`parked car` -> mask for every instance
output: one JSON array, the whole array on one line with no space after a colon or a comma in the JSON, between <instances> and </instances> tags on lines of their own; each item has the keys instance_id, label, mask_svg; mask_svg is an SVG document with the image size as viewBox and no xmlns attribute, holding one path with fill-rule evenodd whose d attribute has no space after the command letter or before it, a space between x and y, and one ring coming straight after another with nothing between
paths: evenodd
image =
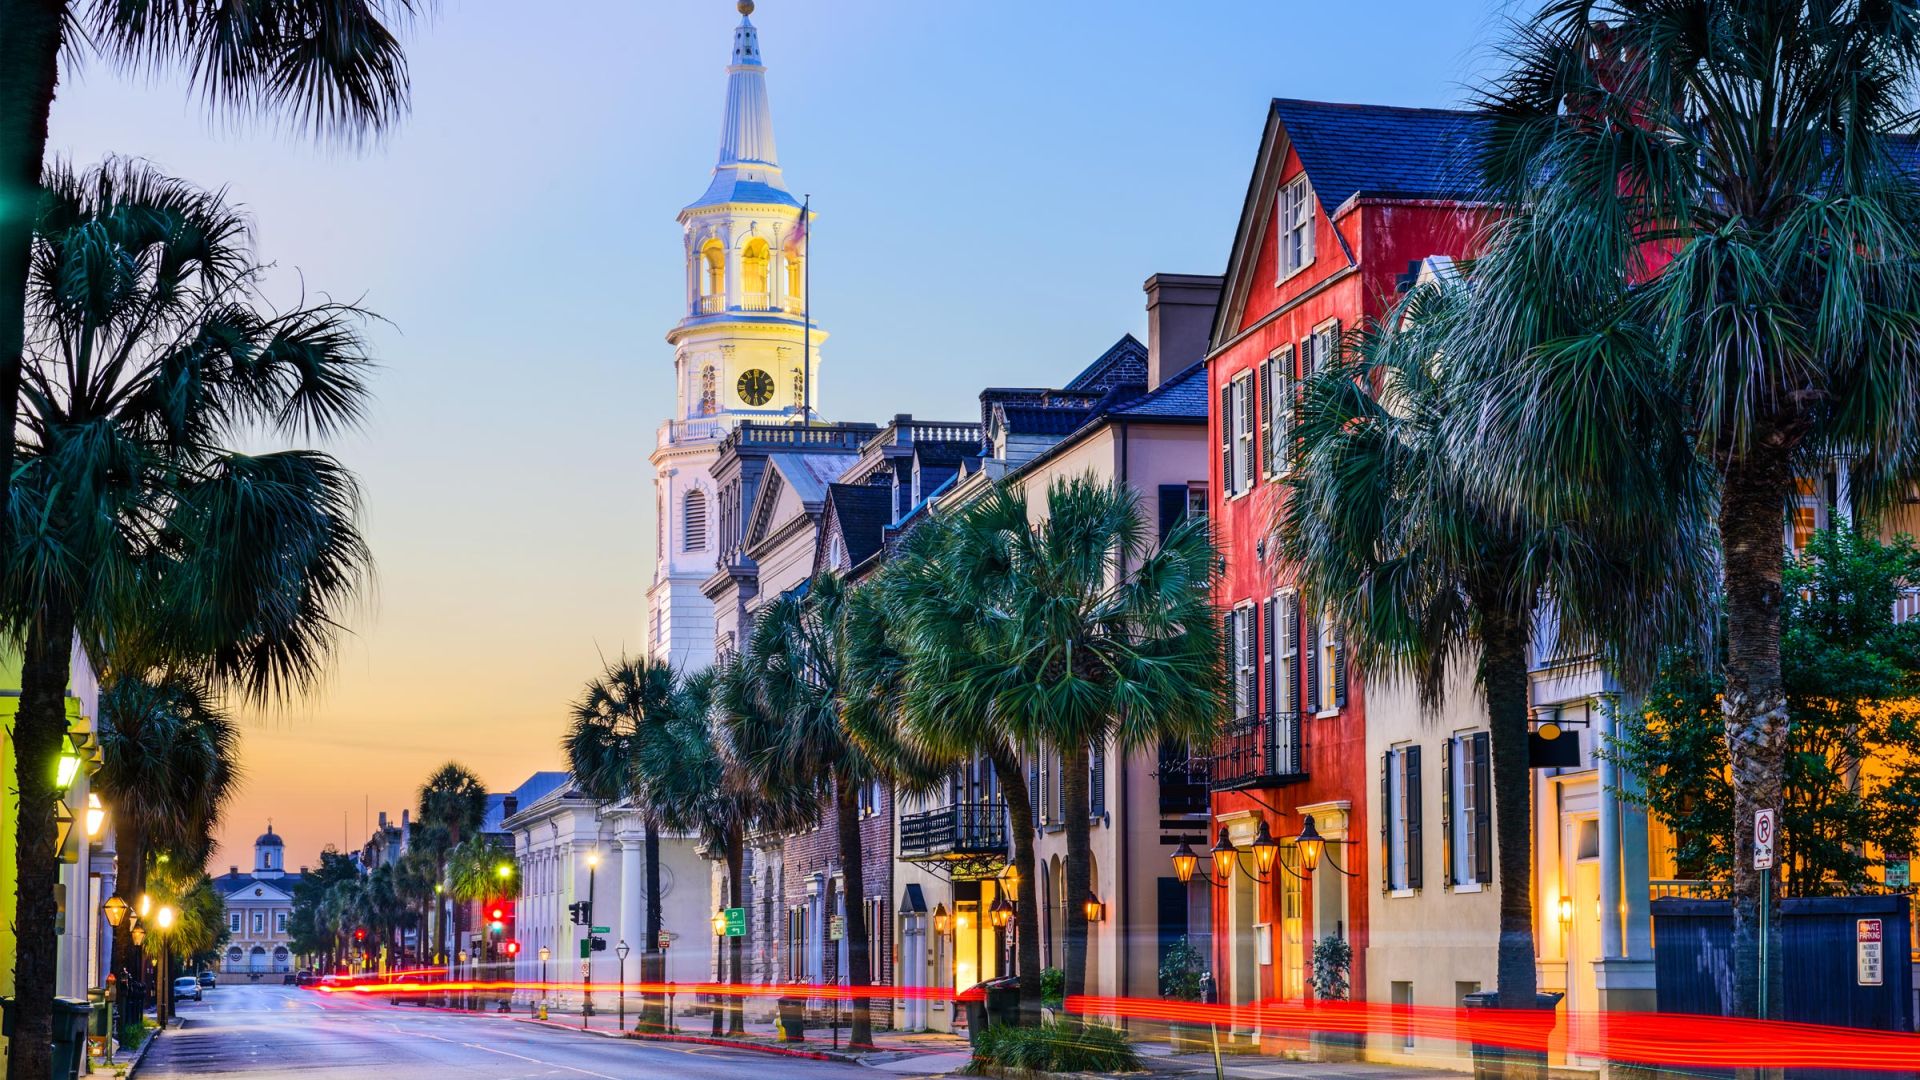
<instances>
[{"instance_id":1,"label":"parked car","mask_svg":"<svg viewBox=\"0 0 1920 1080\"><path fill-rule=\"evenodd\" d=\"M314 980L313 972L304 969L295 973L292 977L292 981L294 985L303 987L312 984Z\"/></svg>"},{"instance_id":2,"label":"parked car","mask_svg":"<svg viewBox=\"0 0 1920 1080\"><path fill-rule=\"evenodd\" d=\"M191 975L175 978L172 987L173 999L176 1001L188 999L198 1002L203 1000L203 990L197 978Z\"/></svg>"},{"instance_id":3,"label":"parked car","mask_svg":"<svg viewBox=\"0 0 1920 1080\"><path fill-rule=\"evenodd\" d=\"M210 971L203 971L198 974L197 980L200 986L204 989L211 989L217 987L217 980L215 974Z\"/></svg>"}]
</instances>

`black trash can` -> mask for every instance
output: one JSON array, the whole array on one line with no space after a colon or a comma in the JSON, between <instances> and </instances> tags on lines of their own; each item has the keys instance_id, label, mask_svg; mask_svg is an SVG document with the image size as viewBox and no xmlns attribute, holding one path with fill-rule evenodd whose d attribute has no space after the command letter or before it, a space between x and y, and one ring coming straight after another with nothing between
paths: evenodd
<instances>
[{"instance_id":1,"label":"black trash can","mask_svg":"<svg viewBox=\"0 0 1920 1080\"><path fill-rule=\"evenodd\" d=\"M805 1000L794 997L782 997L777 1000L779 1041L785 1043L796 1043L805 1041L804 1029L805 1025Z\"/></svg>"},{"instance_id":2,"label":"black trash can","mask_svg":"<svg viewBox=\"0 0 1920 1080\"><path fill-rule=\"evenodd\" d=\"M53 1065L52 1076L57 1080L77 1080L87 1062L87 1033L93 1010L91 1003L84 999L55 997L53 1012Z\"/></svg>"},{"instance_id":3,"label":"black trash can","mask_svg":"<svg viewBox=\"0 0 1920 1080\"><path fill-rule=\"evenodd\" d=\"M1507 1066L1532 1067L1543 1079L1547 1074L1547 1055L1544 1049L1517 1048L1475 1041L1471 1044L1474 1080L1508 1080ZM1534 1010L1508 1010L1512 1013L1526 1015L1518 1018L1527 1020L1542 1047L1557 1021L1556 1009L1565 995L1559 992L1536 992ZM1463 996L1463 1003L1468 1010L1499 1009L1498 991L1482 991Z\"/></svg>"},{"instance_id":4,"label":"black trash can","mask_svg":"<svg viewBox=\"0 0 1920 1080\"><path fill-rule=\"evenodd\" d=\"M988 1014L984 991L977 986L974 993L966 995L964 1002L969 1045L975 1045L988 1024Z\"/></svg>"},{"instance_id":5,"label":"black trash can","mask_svg":"<svg viewBox=\"0 0 1920 1080\"><path fill-rule=\"evenodd\" d=\"M1019 981L1017 977L1010 976L993 979L981 985L985 988L986 1011L989 1024L998 1025L1017 1026L1019 1022Z\"/></svg>"},{"instance_id":6,"label":"black trash can","mask_svg":"<svg viewBox=\"0 0 1920 1080\"><path fill-rule=\"evenodd\" d=\"M11 1039L14 1029L14 999L7 996L0 996L0 1037Z\"/></svg>"}]
</instances>

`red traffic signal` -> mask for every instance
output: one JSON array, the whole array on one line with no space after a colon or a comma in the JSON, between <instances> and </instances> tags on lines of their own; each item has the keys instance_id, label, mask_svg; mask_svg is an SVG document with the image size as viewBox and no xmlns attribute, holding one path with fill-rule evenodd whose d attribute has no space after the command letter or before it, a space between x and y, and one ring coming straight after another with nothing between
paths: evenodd
<instances>
[{"instance_id":1,"label":"red traffic signal","mask_svg":"<svg viewBox=\"0 0 1920 1080\"><path fill-rule=\"evenodd\" d=\"M357 941L364 941L366 938L366 930L363 928L356 928L354 932L354 939Z\"/></svg>"},{"instance_id":2,"label":"red traffic signal","mask_svg":"<svg viewBox=\"0 0 1920 1080\"><path fill-rule=\"evenodd\" d=\"M490 921L499 922L503 920L505 915L504 908L498 905L496 905L490 909L489 915Z\"/></svg>"},{"instance_id":3,"label":"red traffic signal","mask_svg":"<svg viewBox=\"0 0 1920 1080\"><path fill-rule=\"evenodd\" d=\"M502 943L502 947L508 957L517 956L520 950L520 945L517 941L509 940Z\"/></svg>"}]
</instances>

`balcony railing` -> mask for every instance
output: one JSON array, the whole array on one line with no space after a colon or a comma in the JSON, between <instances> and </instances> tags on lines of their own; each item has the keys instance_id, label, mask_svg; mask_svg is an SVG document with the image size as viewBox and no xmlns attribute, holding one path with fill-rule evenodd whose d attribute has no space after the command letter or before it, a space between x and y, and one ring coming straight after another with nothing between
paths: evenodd
<instances>
[{"instance_id":1,"label":"balcony railing","mask_svg":"<svg viewBox=\"0 0 1920 1080\"><path fill-rule=\"evenodd\" d=\"M1008 849L1007 811L1003 801L957 803L902 817L900 827L900 858L907 861L924 862L957 861L1005 855Z\"/></svg>"},{"instance_id":2,"label":"balcony railing","mask_svg":"<svg viewBox=\"0 0 1920 1080\"><path fill-rule=\"evenodd\" d=\"M1241 718L1229 726L1211 762L1211 788L1216 791L1274 787L1305 780L1299 718L1296 712L1265 714Z\"/></svg>"},{"instance_id":3,"label":"balcony railing","mask_svg":"<svg viewBox=\"0 0 1920 1080\"><path fill-rule=\"evenodd\" d=\"M742 294L739 310L751 312L765 312L779 310L779 306L770 292L746 292Z\"/></svg>"},{"instance_id":4,"label":"balcony railing","mask_svg":"<svg viewBox=\"0 0 1920 1080\"><path fill-rule=\"evenodd\" d=\"M713 294L698 297L695 306L696 313L704 315L709 314L716 314L725 310L725 294Z\"/></svg>"}]
</instances>

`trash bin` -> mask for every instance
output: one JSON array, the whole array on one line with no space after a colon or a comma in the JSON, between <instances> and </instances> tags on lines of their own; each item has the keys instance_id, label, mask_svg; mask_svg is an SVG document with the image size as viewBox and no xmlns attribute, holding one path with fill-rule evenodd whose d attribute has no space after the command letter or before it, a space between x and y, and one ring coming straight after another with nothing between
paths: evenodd
<instances>
[{"instance_id":1,"label":"trash bin","mask_svg":"<svg viewBox=\"0 0 1920 1080\"><path fill-rule=\"evenodd\" d=\"M87 1062L87 1030L93 1011L91 1003L84 999L55 997L53 1012L53 1080L77 1080Z\"/></svg>"},{"instance_id":2,"label":"trash bin","mask_svg":"<svg viewBox=\"0 0 1920 1080\"><path fill-rule=\"evenodd\" d=\"M803 999L792 997L782 997L777 1000L778 1018L778 1041L785 1043L805 1042L804 1028L805 1024L805 1003Z\"/></svg>"},{"instance_id":3,"label":"trash bin","mask_svg":"<svg viewBox=\"0 0 1920 1080\"><path fill-rule=\"evenodd\" d=\"M1534 1010L1506 1010L1518 1022L1516 1034L1528 1035L1526 1048L1472 1041L1471 1048L1474 1080L1506 1080L1508 1064L1537 1070L1537 1075L1545 1078L1547 1058L1545 1043L1557 1020L1556 1008L1565 995L1559 992L1536 992ZM1499 1009L1498 991L1482 991L1463 996L1463 1003L1468 1010Z\"/></svg>"},{"instance_id":4,"label":"trash bin","mask_svg":"<svg viewBox=\"0 0 1920 1080\"><path fill-rule=\"evenodd\" d=\"M988 1014L984 991L977 986L962 995L960 1000L964 1003L969 1045L975 1045L988 1024Z\"/></svg>"},{"instance_id":5,"label":"trash bin","mask_svg":"<svg viewBox=\"0 0 1920 1080\"><path fill-rule=\"evenodd\" d=\"M1010 976L991 980L981 985L985 988L987 1018L990 1024L997 1025L1017 1026L1019 1022L1019 981L1017 977Z\"/></svg>"}]
</instances>

